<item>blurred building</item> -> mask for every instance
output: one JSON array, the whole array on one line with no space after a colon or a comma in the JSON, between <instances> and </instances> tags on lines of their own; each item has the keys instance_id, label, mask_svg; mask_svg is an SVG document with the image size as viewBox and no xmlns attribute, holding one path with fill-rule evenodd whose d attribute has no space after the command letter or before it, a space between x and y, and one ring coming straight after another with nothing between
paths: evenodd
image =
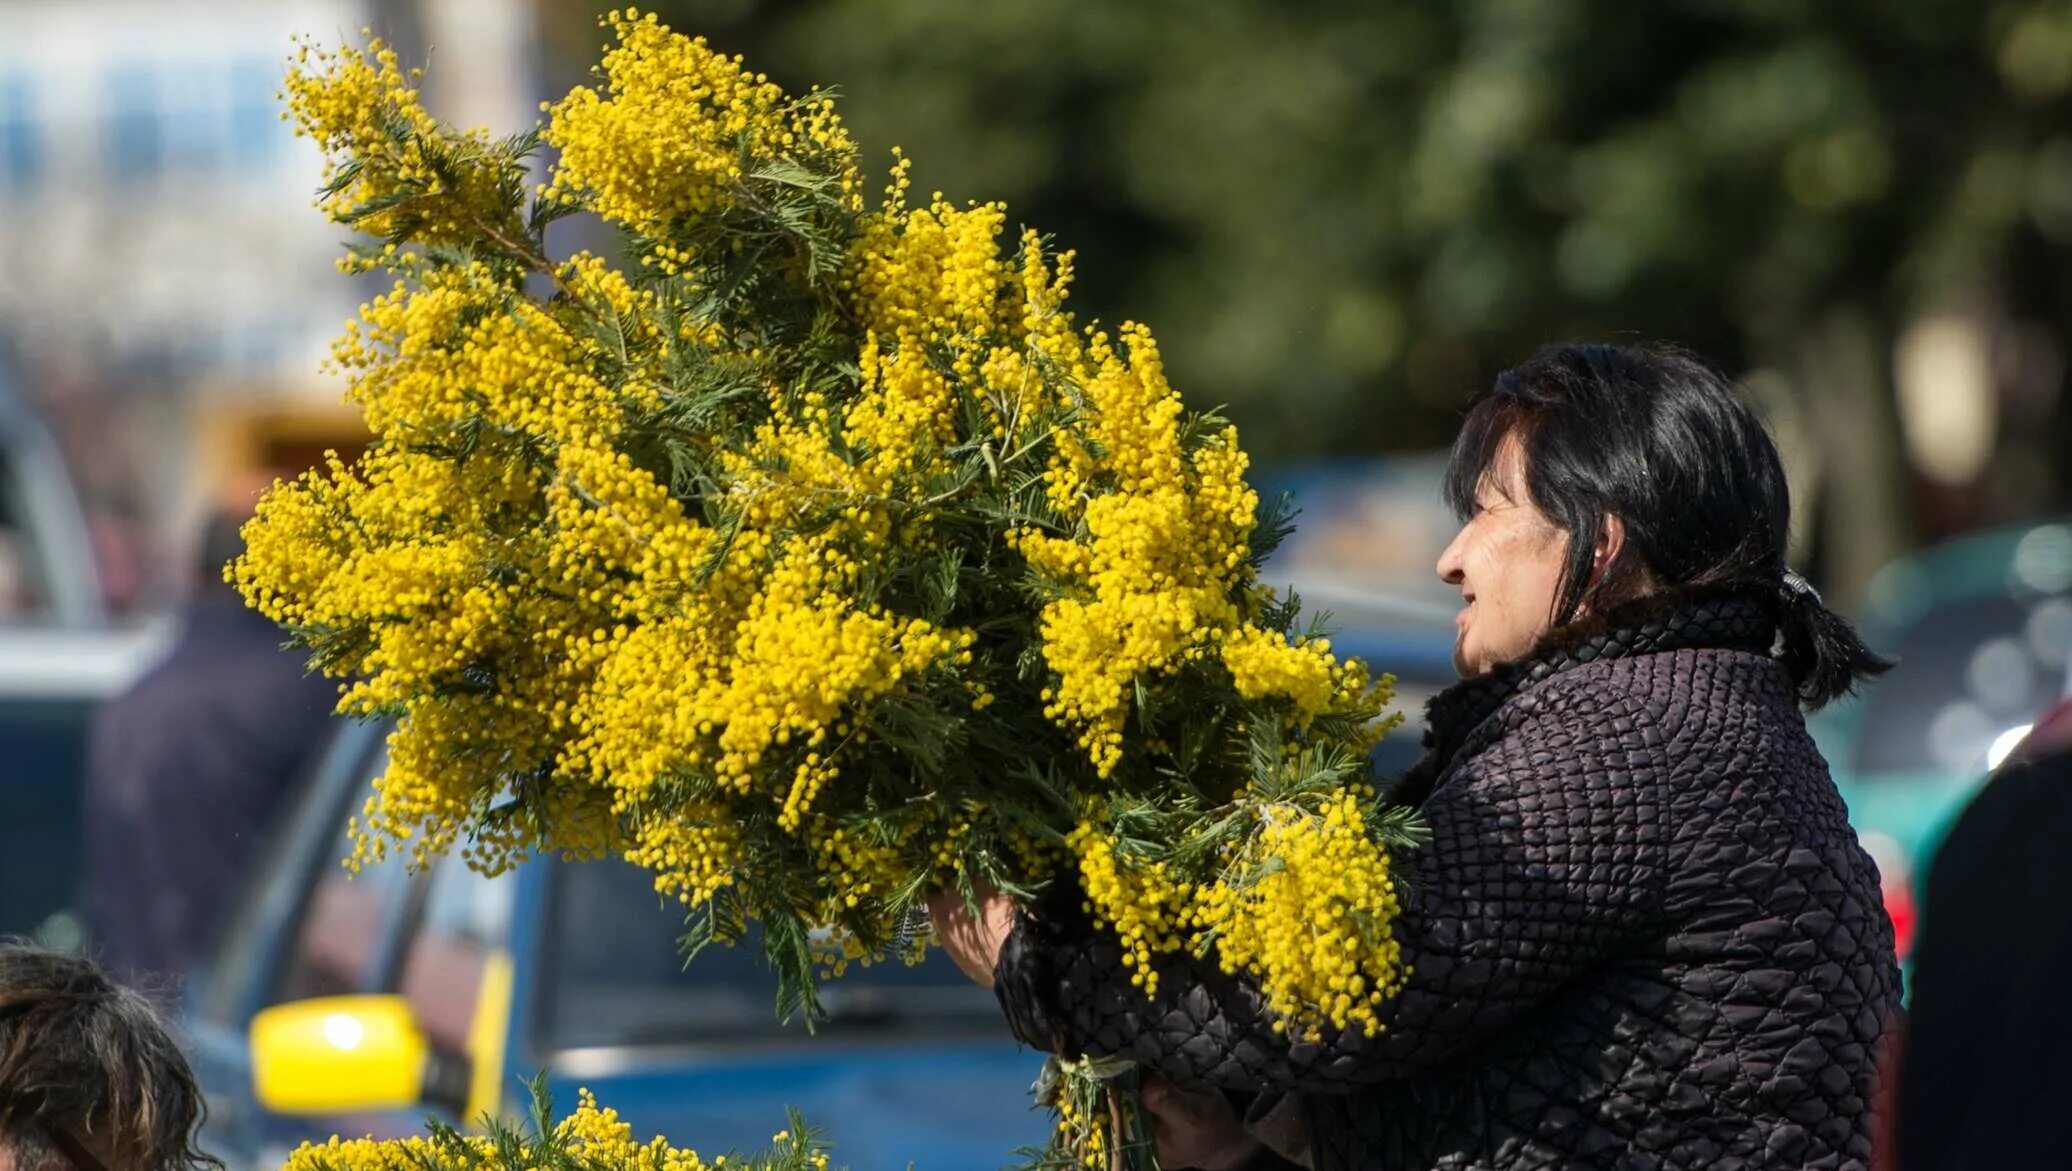
<instances>
[{"instance_id":1,"label":"blurred building","mask_svg":"<svg viewBox=\"0 0 2072 1171\"><path fill-rule=\"evenodd\" d=\"M430 63L424 99L445 120L513 132L533 125L539 93L529 4L463 0L0 0L0 318L0 810L0 934L29 933L58 946L77 941L84 732L97 704L120 692L165 651L172 622L110 627L108 612L167 610L189 589L203 515L246 505L266 478L312 466L328 447L350 454L365 432L320 364L345 321L383 282L341 277L332 264L349 235L311 207L323 161L283 120L279 90L298 35L335 47L371 26L413 64Z\"/></svg>"},{"instance_id":2,"label":"blurred building","mask_svg":"<svg viewBox=\"0 0 2072 1171\"><path fill-rule=\"evenodd\" d=\"M353 294L329 266L340 234L308 206L321 174L318 155L280 120L279 87L291 35L360 27L370 14L354 0L164 0L148 3L0 3L0 262L11 276L0 288L0 322L45 355L144 373L157 385L197 377L306 382Z\"/></svg>"},{"instance_id":3,"label":"blurred building","mask_svg":"<svg viewBox=\"0 0 2072 1171\"><path fill-rule=\"evenodd\" d=\"M343 323L376 286L339 276L332 264L348 234L310 207L323 170L318 152L282 119L281 80L298 35L334 46L372 26L416 64L436 55L425 98L435 112L455 123L521 130L537 118L531 6L470 0L247 0L0 0L0 272L0 337L19 351L22 396L50 420L92 515L122 510L151 561L184 565L183 541L200 513L256 468L306 467L326 446L349 446L355 426L320 364Z\"/></svg>"}]
</instances>

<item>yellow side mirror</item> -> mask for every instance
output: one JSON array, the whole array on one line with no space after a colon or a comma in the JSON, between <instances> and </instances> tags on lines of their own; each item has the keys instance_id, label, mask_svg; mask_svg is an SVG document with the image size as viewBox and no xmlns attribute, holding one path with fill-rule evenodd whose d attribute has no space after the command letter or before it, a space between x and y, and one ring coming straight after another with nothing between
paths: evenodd
<instances>
[{"instance_id":1,"label":"yellow side mirror","mask_svg":"<svg viewBox=\"0 0 2072 1171\"><path fill-rule=\"evenodd\" d=\"M255 1097L264 1108L281 1114L322 1114L410 1108L423 1101L432 1051L401 996L362 995L312 999L266 1008L255 1017L249 1030Z\"/></svg>"}]
</instances>

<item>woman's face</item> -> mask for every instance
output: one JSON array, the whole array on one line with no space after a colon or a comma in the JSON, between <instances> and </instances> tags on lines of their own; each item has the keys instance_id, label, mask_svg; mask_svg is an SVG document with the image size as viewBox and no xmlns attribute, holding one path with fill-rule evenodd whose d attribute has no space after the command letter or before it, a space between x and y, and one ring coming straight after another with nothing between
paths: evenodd
<instances>
[{"instance_id":1,"label":"woman's face","mask_svg":"<svg viewBox=\"0 0 2072 1171\"><path fill-rule=\"evenodd\" d=\"M1455 668L1463 677L1485 673L1496 665L1525 655L1551 627L1556 596L1569 538L1534 505L1525 486L1523 448L1515 436L1505 438L1477 489L1474 512L1438 560L1437 572L1446 583L1460 587L1465 604L1456 617Z\"/></svg>"}]
</instances>

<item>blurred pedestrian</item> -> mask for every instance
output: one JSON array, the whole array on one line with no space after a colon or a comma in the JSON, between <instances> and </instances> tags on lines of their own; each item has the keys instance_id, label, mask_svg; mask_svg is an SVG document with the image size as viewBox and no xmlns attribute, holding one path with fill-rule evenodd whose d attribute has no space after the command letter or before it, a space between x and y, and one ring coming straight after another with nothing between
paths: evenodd
<instances>
[{"instance_id":1,"label":"blurred pedestrian","mask_svg":"<svg viewBox=\"0 0 2072 1171\"><path fill-rule=\"evenodd\" d=\"M1360 1168L1865 1168L1870 1160L1879 1040L1898 1008L1899 974L1878 880L1803 718L1885 666L1784 562L1790 509L1781 457L1750 406L1719 374L1675 351L1589 345L1553 348L1505 375L1467 417L1446 480L1463 527L1436 567L1463 595L1454 657L1464 679L1430 703L1426 754L1399 789L1422 808L1431 841L1402 859L1409 876L1396 929L1407 983L1381 1009L1381 1032L1329 1027L1312 1039L1281 1031L1257 987L1210 964L1168 960L1150 993L1130 978L1116 935L1087 922L1077 893L1059 889L1005 917L992 899L961 919L945 906L944 947L998 992L1015 1030L1032 1045L1129 1058L1179 1090L1148 1096L1166 1166Z\"/></svg>"},{"instance_id":2,"label":"blurred pedestrian","mask_svg":"<svg viewBox=\"0 0 2072 1171\"><path fill-rule=\"evenodd\" d=\"M15 532L4 526L0 526L0 620L16 619L30 614L36 607L31 568L23 551L23 544Z\"/></svg>"},{"instance_id":3,"label":"blurred pedestrian","mask_svg":"<svg viewBox=\"0 0 2072 1171\"><path fill-rule=\"evenodd\" d=\"M197 1148L197 1131L206 1111L202 1097L183 1055L143 996L115 984L88 960L19 943L0 941L0 1171L189 1171L222 1166Z\"/></svg>"},{"instance_id":4,"label":"blurred pedestrian","mask_svg":"<svg viewBox=\"0 0 2072 1171\"><path fill-rule=\"evenodd\" d=\"M2059 1168L2072 1164L2060 1114L2072 1100L2072 701L2045 717L1962 812L1937 853L1927 876L1912 976L1908 1023L1898 1055L1897 1158L1888 1161L1900 1171L1951 1171L1986 1167L1999 1171Z\"/></svg>"},{"instance_id":5,"label":"blurred pedestrian","mask_svg":"<svg viewBox=\"0 0 2072 1171\"><path fill-rule=\"evenodd\" d=\"M224 511L208 521L196 580L180 635L164 660L98 714L90 737L86 770L85 913L103 961L118 973L158 990L185 972L207 951L283 802L325 741L336 685L306 671L303 655L283 649L280 630L247 607L222 578L223 566L242 550L237 516Z\"/></svg>"}]
</instances>

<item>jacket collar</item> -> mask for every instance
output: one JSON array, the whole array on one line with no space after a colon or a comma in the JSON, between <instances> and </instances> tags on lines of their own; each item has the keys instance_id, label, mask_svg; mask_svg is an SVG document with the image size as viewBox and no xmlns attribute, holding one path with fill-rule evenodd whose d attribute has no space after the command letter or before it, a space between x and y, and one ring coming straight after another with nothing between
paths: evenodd
<instances>
[{"instance_id":1,"label":"jacket collar","mask_svg":"<svg viewBox=\"0 0 2072 1171\"><path fill-rule=\"evenodd\" d=\"M1711 648L1770 653L1776 637L1776 602L1744 586L1732 587L1694 587L1655 593L1597 612L1550 631L1527 655L1456 683L1428 702L1423 758L1405 774L1398 789L1398 798L1419 801L1472 737L1507 700L1571 668L1591 662L1680 649Z\"/></svg>"}]
</instances>

